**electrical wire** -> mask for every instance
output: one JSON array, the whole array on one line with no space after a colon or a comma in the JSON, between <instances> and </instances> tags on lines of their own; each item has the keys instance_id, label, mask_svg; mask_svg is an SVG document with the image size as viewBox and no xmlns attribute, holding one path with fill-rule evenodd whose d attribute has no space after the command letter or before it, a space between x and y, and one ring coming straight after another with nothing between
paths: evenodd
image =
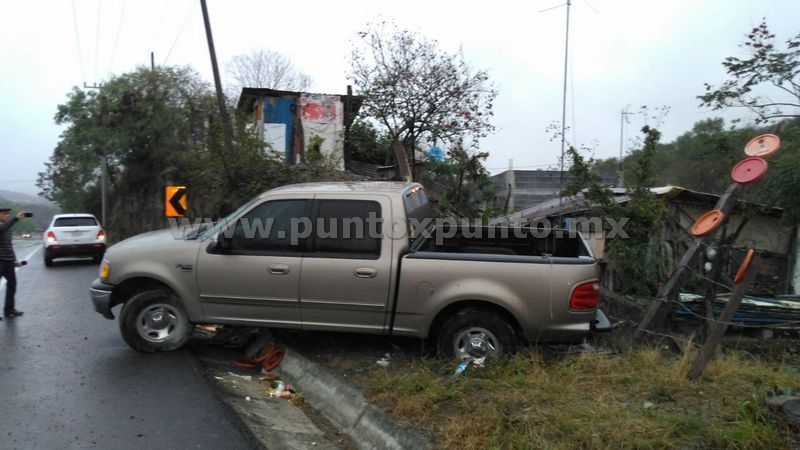
<instances>
[{"instance_id":1,"label":"electrical wire","mask_svg":"<svg viewBox=\"0 0 800 450\"><path fill-rule=\"evenodd\" d=\"M108 70L109 74L112 72L113 65L117 51L120 34L122 27L123 23L123 19L126 8L127 0L124 0L123 3L119 19L118 26L111 57Z\"/></svg>"},{"instance_id":2,"label":"electrical wire","mask_svg":"<svg viewBox=\"0 0 800 450\"><path fill-rule=\"evenodd\" d=\"M100 0L97 0L97 7L96 30L95 58L94 80L94 84L97 85L97 76L99 61L99 53L100 41L99 42L100 31L101 4Z\"/></svg>"},{"instance_id":3,"label":"electrical wire","mask_svg":"<svg viewBox=\"0 0 800 450\"><path fill-rule=\"evenodd\" d=\"M557 164L540 164L538 165L514 166L512 169L514 170L519 169L527 168L548 167L554 166ZM488 170L499 170L508 169L508 167L487 167Z\"/></svg>"},{"instance_id":4,"label":"electrical wire","mask_svg":"<svg viewBox=\"0 0 800 450\"><path fill-rule=\"evenodd\" d=\"M168 52L161 65L165 65L181 35L185 28L191 16L195 9L196 2L192 2L192 5L177 34L171 46L170 47Z\"/></svg>"},{"instance_id":5,"label":"electrical wire","mask_svg":"<svg viewBox=\"0 0 800 450\"><path fill-rule=\"evenodd\" d=\"M75 0L72 0L72 5L74 28L77 48L78 52L79 62L81 73L82 80L85 84L86 79L85 74L82 58L82 54L79 36L79 32L76 9L75 4Z\"/></svg>"}]
</instances>

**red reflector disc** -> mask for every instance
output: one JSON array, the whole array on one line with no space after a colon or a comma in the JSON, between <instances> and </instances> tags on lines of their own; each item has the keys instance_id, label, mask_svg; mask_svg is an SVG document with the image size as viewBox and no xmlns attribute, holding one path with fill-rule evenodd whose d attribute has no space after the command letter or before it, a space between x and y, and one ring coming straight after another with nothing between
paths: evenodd
<instances>
[{"instance_id":1,"label":"red reflector disc","mask_svg":"<svg viewBox=\"0 0 800 450\"><path fill-rule=\"evenodd\" d=\"M734 278L734 283L737 284L741 282L744 278L746 272L751 262L754 253L754 249L749 249Z\"/></svg>"},{"instance_id":2,"label":"red reflector disc","mask_svg":"<svg viewBox=\"0 0 800 450\"><path fill-rule=\"evenodd\" d=\"M745 145L745 153L750 156L766 157L776 152L780 149L780 139L778 136L771 134L763 134L765 135L760 135L754 138Z\"/></svg>"},{"instance_id":3,"label":"red reflector disc","mask_svg":"<svg viewBox=\"0 0 800 450\"><path fill-rule=\"evenodd\" d=\"M697 219L691 230L693 235L697 237L703 236L712 232L718 228L722 223L725 215L719 210L713 210L706 213Z\"/></svg>"},{"instance_id":4,"label":"red reflector disc","mask_svg":"<svg viewBox=\"0 0 800 450\"><path fill-rule=\"evenodd\" d=\"M759 157L750 157L741 161L732 169L731 176L734 182L741 184L747 184L758 180L766 174L768 167L768 163L763 159Z\"/></svg>"}]
</instances>

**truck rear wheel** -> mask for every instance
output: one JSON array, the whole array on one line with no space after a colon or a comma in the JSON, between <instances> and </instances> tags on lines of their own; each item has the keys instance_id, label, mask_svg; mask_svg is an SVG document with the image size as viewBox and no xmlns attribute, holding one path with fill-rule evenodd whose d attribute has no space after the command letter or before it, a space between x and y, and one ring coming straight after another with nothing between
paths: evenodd
<instances>
[{"instance_id":1,"label":"truck rear wheel","mask_svg":"<svg viewBox=\"0 0 800 450\"><path fill-rule=\"evenodd\" d=\"M494 359L505 353L514 353L517 348L516 334L513 328L505 318L493 312L474 308L468 308L459 311L444 322L437 336L437 353L442 357L462 359L468 358L479 359Z\"/></svg>"},{"instance_id":2,"label":"truck rear wheel","mask_svg":"<svg viewBox=\"0 0 800 450\"><path fill-rule=\"evenodd\" d=\"M174 350L183 346L189 339L191 332L190 322L184 309L172 293L164 289L151 289L133 295L125 304L121 312L119 322L120 330L123 338L130 347L138 351L147 353Z\"/></svg>"}]
</instances>

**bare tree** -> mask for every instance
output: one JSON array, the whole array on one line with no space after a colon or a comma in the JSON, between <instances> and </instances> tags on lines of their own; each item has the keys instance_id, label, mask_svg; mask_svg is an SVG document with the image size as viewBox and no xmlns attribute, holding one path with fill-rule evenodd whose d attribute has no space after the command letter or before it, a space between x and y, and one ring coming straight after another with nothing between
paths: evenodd
<instances>
[{"instance_id":1,"label":"bare tree","mask_svg":"<svg viewBox=\"0 0 800 450\"><path fill-rule=\"evenodd\" d=\"M227 63L226 70L231 80L229 87L231 93L237 95L243 87L267 88L279 90L300 91L308 90L312 83L312 78L307 74L297 69L288 57L278 52L265 49L255 49L248 53L235 56Z\"/></svg>"},{"instance_id":2,"label":"bare tree","mask_svg":"<svg viewBox=\"0 0 800 450\"><path fill-rule=\"evenodd\" d=\"M439 50L437 41L428 39L415 32L383 24L370 26L368 30L359 34L363 43L352 51L350 77L365 98L361 112L381 124L392 140L400 142L409 150L419 139L459 142L466 137L472 137L472 145L477 145L477 139L485 136L495 129L489 120L492 116L492 104L497 94L486 71L472 71L460 52L452 54Z\"/></svg>"},{"instance_id":3,"label":"bare tree","mask_svg":"<svg viewBox=\"0 0 800 450\"><path fill-rule=\"evenodd\" d=\"M705 84L706 94L698 96L702 106L708 106L715 110L730 108L745 108L756 114L755 123L763 123L772 119L795 118L800 117L800 33L785 41L785 50L776 47L774 34L769 31L766 21L762 20L760 24L752 29L741 46L745 51L745 57L730 56L721 63L730 77L719 86Z\"/></svg>"}]
</instances>

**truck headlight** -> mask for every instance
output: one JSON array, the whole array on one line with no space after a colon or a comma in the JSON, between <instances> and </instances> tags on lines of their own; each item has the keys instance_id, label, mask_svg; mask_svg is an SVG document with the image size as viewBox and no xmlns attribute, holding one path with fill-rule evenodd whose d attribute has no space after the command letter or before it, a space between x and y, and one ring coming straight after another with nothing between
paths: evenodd
<instances>
[{"instance_id":1,"label":"truck headlight","mask_svg":"<svg viewBox=\"0 0 800 450\"><path fill-rule=\"evenodd\" d=\"M110 265L109 261L105 260L104 260L101 266L99 274L101 279L105 281L108 277L110 272Z\"/></svg>"}]
</instances>

